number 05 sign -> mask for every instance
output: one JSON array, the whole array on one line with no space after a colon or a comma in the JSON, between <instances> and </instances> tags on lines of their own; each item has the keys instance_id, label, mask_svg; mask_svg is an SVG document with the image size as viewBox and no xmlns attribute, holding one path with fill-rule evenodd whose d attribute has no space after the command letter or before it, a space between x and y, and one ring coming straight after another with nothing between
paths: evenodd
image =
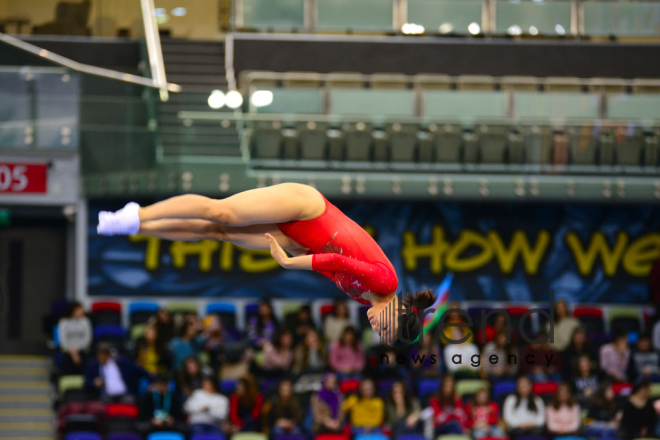
<instances>
[{"instance_id":1,"label":"number 05 sign","mask_svg":"<svg viewBox=\"0 0 660 440\"><path fill-rule=\"evenodd\" d=\"M47 193L47 164L15 163L6 163L0 162L0 194L5 193Z\"/></svg>"}]
</instances>

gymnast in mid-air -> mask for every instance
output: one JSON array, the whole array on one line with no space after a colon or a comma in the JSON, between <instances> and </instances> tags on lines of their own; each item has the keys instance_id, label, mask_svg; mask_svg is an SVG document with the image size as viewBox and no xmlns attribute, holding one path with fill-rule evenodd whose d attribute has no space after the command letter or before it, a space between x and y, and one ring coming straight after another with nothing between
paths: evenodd
<instances>
[{"instance_id":1,"label":"gymnast in mid-air","mask_svg":"<svg viewBox=\"0 0 660 440\"><path fill-rule=\"evenodd\" d=\"M393 266L383 251L369 234L332 204L314 187L295 183L283 183L277 185L245 191L223 199L215 199L193 194L176 196L143 208L133 201L117 212L102 211L99 215L98 233L102 235L132 235L139 234L173 240L195 241L204 239L227 241L244 248L255 250L269 250L276 261L285 269L312 270L320 273L334 281L338 287L359 303L371 305L367 312L370 324L386 344L397 345L397 335L404 335L407 341L415 340L422 328L418 311L431 306L436 298L429 290L413 294L408 293L403 299L403 314L396 319L383 319L383 316L394 316L399 307L396 292L398 280Z\"/></svg>"}]
</instances>

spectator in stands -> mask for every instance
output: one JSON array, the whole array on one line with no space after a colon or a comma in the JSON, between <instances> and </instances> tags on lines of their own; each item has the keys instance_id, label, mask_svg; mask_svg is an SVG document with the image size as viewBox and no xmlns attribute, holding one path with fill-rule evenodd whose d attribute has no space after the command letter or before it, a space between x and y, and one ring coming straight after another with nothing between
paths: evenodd
<instances>
[{"instance_id":1,"label":"spectator in stands","mask_svg":"<svg viewBox=\"0 0 660 440\"><path fill-rule=\"evenodd\" d=\"M548 433L553 437L576 435L580 427L581 419L581 410L579 405L572 395L569 385L565 383L561 383L558 387L551 402L546 409L546 425Z\"/></svg>"},{"instance_id":2,"label":"spectator in stands","mask_svg":"<svg viewBox=\"0 0 660 440\"><path fill-rule=\"evenodd\" d=\"M310 305L303 305L297 312L294 318L290 324L290 329L293 335L295 345L303 341L308 331L312 330L316 331L317 329L312 319L312 313Z\"/></svg>"},{"instance_id":3,"label":"spectator in stands","mask_svg":"<svg viewBox=\"0 0 660 440\"><path fill-rule=\"evenodd\" d=\"M300 433L300 426L304 417L304 411L297 397L293 392L293 383L289 380L284 380L279 384L277 396L268 402L264 407L264 415L265 419L264 423L268 428L268 430L271 435Z\"/></svg>"},{"instance_id":4,"label":"spectator in stands","mask_svg":"<svg viewBox=\"0 0 660 440\"><path fill-rule=\"evenodd\" d=\"M178 395L184 400L193 394L194 391L202 387L202 383L204 376L204 372L208 375L212 372L208 371L202 372L202 367L198 359L193 356L189 356L184 360L182 368L177 373L176 382Z\"/></svg>"},{"instance_id":5,"label":"spectator in stands","mask_svg":"<svg viewBox=\"0 0 660 440\"><path fill-rule=\"evenodd\" d=\"M468 333L470 333L469 339L466 340L466 343L470 343L474 342L474 332L467 327L459 327L450 325L453 323L466 323L465 317L457 312L448 313L445 321L445 325L443 325L443 331L445 338L440 338L441 343L444 345L451 345L446 340L456 340L464 337ZM460 303L456 301L449 304L448 309L460 309ZM461 337L457 338L455 336L454 330L458 329L461 333Z\"/></svg>"},{"instance_id":6,"label":"spectator in stands","mask_svg":"<svg viewBox=\"0 0 660 440\"><path fill-rule=\"evenodd\" d=\"M91 346L93 333L91 323L85 312L84 307L78 302L73 302L70 306L67 315L59 321L58 328L60 343L60 348L62 355L60 370L60 375L67 375L82 374L84 369L87 357L87 353Z\"/></svg>"},{"instance_id":7,"label":"spectator in stands","mask_svg":"<svg viewBox=\"0 0 660 440\"><path fill-rule=\"evenodd\" d=\"M121 356L117 356L113 355L109 346L100 344L97 350L97 356L88 361L85 373L85 388L91 398L98 399L108 402L133 402L137 393L137 387L139 379L144 377L148 379L149 375L146 371L131 361Z\"/></svg>"},{"instance_id":8,"label":"spectator in stands","mask_svg":"<svg viewBox=\"0 0 660 440\"><path fill-rule=\"evenodd\" d=\"M587 331L582 327L577 327L573 333L570 344L562 354L563 364L563 374L565 378L570 377L575 377L578 373L578 359L582 356L588 356L592 362L594 368L597 368L597 359L596 352L588 342L587 339Z\"/></svg>"},{"instance_id":9,"label":"spectator in stands","mask_svg":"<svg viewBox=\"0 0 660 440\"><path fill-rule=\"evenodd\" d=\"M159 309L156 315L150 319L149 323L156 326L157 333L159 340L159 346L167 347L174 336L175 332L175 328L173 320L171 314L165 309Z\"/></svg>"},{"instance_id":10,"label":"spectator in stands","mask_svg":"<svg viewBox=\"0 0 660 440\"><path fill-rule=\"evenodd\" d=\"M285 329L279 329L273 336L272 341L263 345L264 356L263 363L263 369L268 372L268 376L277 375L287 375L292 366L293 360L293 337L290 331Z\"/></svg>"},{"instance_id":11,"label":"spectator in stands","mask_svg":"<svg viewBox=\"0 0 660 440\"><path fill-rule=\"evenodd\" d=\"M477 333L477 339L481 344L485 344L493 340L499 332L504 331L508 331L507 322L506 318L503 314L497 313L493 315L493 323L491 324L485 323L481 323L484 330L484 335L482 335L482 328L474 328ZM485 338L483 337L485 334Z\"/></svg>"},{"instance_id":12,"label":"spectator in stands","mask_svg":"<svg viewBox=\"0 0 660 440\"><path fill-rule=\"evenodd\" d=\"M157 431L176 431L185 432L186 427L183 421L183 417L181 405L170 388L167 377L163 375L159 375L149 387L146 393L142 398L140 404L139 424L140 430L146 433Z\"/></svg>"},{"instance_id":13,"label":"spectator in stands","mask_svg":"<svg viewBox=\"0 0 660 440\"><path fill-rule=\"evenodd\" d=\"M660 353L652 351L651 342L651 337L647 334L641 334L638 339L636 349L632 351L628 365L627 374L629 380L636 382L643 380L655 382L660 380Z\"/></svg>"},{"instance_id":14,"label":"spectator in stands","mask_svg":"<svg viewBox=\"0 0 660 440\"><path fill-rule=\"evenodd\" d=\"M322 373L327 367L327 353L326 346L321 339L319 333L314 329L309 329L306 334L304 340L297 345L294 351L294 359L293 370L295 374L310 373Z\"/></svg>"},{"instance_id":15,"label":"spectator in stands","mask_svg":"<svg viewBox=\"0 0 660 440\"><path fill-rule=\"evenodd\" d=\"M324 329L324 334L326 341L331 342L337 341L343 333L344 329L352 325L349 318L349 309L344 299L336 299L334 306L334 310L332 314L326 317L323 325Z\"/></svg>"},{"instance_id":16,"label":"spectator in stands","mask_svg":"<svg viewBox=\"0 0 660 440\"><path fill-rule=\"evenodd\" d=\"M477 377L479 370L480 362L478 362L479 358L479 349L475 344L468 342L464 342L459 344L455 343L446 345L444 349L444 362L447 373L452 374L458 378L463 377ZM461 327L451 327L451 340L456 341L460 340L464 337L464 333Z\"/></svg>"},{"instance_id":17,"label":"spectator in stands","mask_svg":"<svg viewBox=\"0 0 660 440\"><path fill-rule=\"evenodd\" d=\"M358 340L357 333L353 327L346 327L343 332L339 340L334 342L330 345L329 356L329 363L332 369L337 372L340 378L356 377L365 367L365 354Z\"/></svg>"},{"instance_id":18,"label":"spectator in stands","mask_svg":"<svg viewBox=\"0 0 660 440\"><path fill-rule=\"evenodd\" d=\"M205 376L202 381L201 388L195 390L189 398L185 401L184 410L188 417L188 422L190 434L221 434L221 426L226 422L229 408L229 402L227 398L217 392L215 382L211 377Z\"/></svg>"},{"instance_id":19,"label":"spectator in stands","mask_svg":"<svg viewBox=\"0 0 660 440\"><path fill-rule=\"evenodd\" d=\"M411 350L411 354L413 361L411 365L415 375L420 375L426 377L432 377L440 375L440 366L442 363L442 357L439 346L434 339L432 332L424 332L422 339L420 344L415 344Z\"/></svg>"},{"instance_id":20,"label":"spectator in stands","mask_svg":"<svg viewBox=\"0 0 660 440\"><path fill-rule=\"evenodd\" d=\"M518 354L514 346L508 342L507 330L503 329L497 334L495 338L486 344L483 348L481 358L482 359L480 372L483 379L494 382L513 379L517 373L518 367ZM495 363L490 362L491 356L496 356L497 360Z\"/></svg>"},{"instance_id":21,"label":"spectator in stands","mask_svg":"<svg viewBox=\"0 0 660 440\"><path fill-rule=\"evenodd\" d=\"M272 306L268 300L262 299L259 303L257 314L249 319L248 328L248 338L253 347L257 347L261 348L265 343L271 340L279 326L278 322L274 314Z\"/></svg>"},{"instance_id":22,"label":"spectator in stands","mask_svg":"<svg viewBox=\"0 0 660 440\"><path fill-rule=\"evenodd\" d=\"M391 431L394 436L399 436L404 434L421 433L422 429L422 423L420 419L422 409L419 400L410 394L403 382L399 381L393 384L392 388L387 400L386 409L387 421Z\"/></svg>"},{"instance_id":23,"label":"spectator in stands","mask_svg":"<svg viewBox=\"0 0 660 440\"><path fill-rule=\"evenodd\" d=\"M486 387L478 389L474 398L474 403L468 405L466 410L468 421L468 426L471 430L471 434L474 439L491 438L505 438L506 436L503 431L498 425L499 421L499 407L496 403L491 401L489 391Z\"/></svg>"},{"instance_id":24,"label":"spectator in stands","mask_svg":"<svg viewBox=\"0 0 660 440\"><path fill-rule=\"evenodd\" d=\"M338 389L338 383L337 376L333 373L326 373L322 381L322 389L311 397L312 429L312 433L331 432L340 432L342 428L340 408L341 408L343 398Z\"/></svg>"},{"instance_id":25,"label":"spectator in stands","mask_svg":"<svg viewBox=\"0 0 660 440\"><path fill-rule=\"evenodd\" d=\"M571 315L568 305L565 299L558 299L555 304L554 317L554 342L551 344L554 351L558 352L562 352L568 348L571 342L571 339L575 331L580 325L579 321ZM546 332L550 334L550 324L549 321L546 325Z\"/></svg>"},{"instance_id":26,"label":"spectator in stands","mask_svg":"<svg viewBox=\"0 0 660 440\"><path fill-rule=\"evenodd\" d=\"M617 330L614 334L614 339L611 343L603 345L600 350L600 367L603 371L611 380L618 381L626 381L626 371L630 356L630 349L628 345L628 337L626 333Z\"/></svg>"},{"instance_id":27,"label":"spectator in stands","mask_svg":"<svg viewBox=\"0 0 660 440\"><path fill-rule=\"evenodd\" d=\"M253 379L249 376L243 376L238 382L235 391L230 397L230 409L229 418L230 424L227 430L231 433L242 431L261 431L261 413L264 399L258 392L257 387Z\"/></svg>"},{"instance_id":28,"label":"spectator in stands","mask_svg":"<svg viewBox=\"0 0 660 440\"><path fill-rule=\"evenodd\" d=\"M358 394L350 395L342 404L342 413L347 416L352 429L353 434L375 432L379 431L384 422L385 408L384 402L381 398L376 396L374 382L370 379L366 378L361 380Z\"/></svg>"},{"instance_id":29,"label":"spectator in stands","mask_svg":"<svg viewBox=\"0 0 660 440\"><path fill-rule=\"evenodd\" d=\"M578 401L582 403L587 403L592 399L599 387L599 380L594 370L591 358L587 355L581 355L578 360L578 371L576 376L572 378L574 388L577 394Z\"/></svg>"},{"instance_id":30,"label":"spectator in stands","mask_svg":"<svg viewBox=\"0 0 660 440\"><path fill-rule=\"evenodd\" d=\"M434 417L435 435L452 434L462 434L467 430L468 420L461 398L456 394L454 377L450 375L446 375L442 383L438 394L430 398L429 405L433 409Z\"/></svg>"},{"instance_id":31,"label":"spectator in stands","mask_svg":"<svg viewBox=\"0 0 660 440\"><path fill-rule=\"evenodd\" d=\"M526 436L539 436L543 434L543 429L545 422L545 407L542 399L533 393L531 380L526 376L521 376L517 379L516 388L516 392L505 399L503 406L503 418L508 430L509 437L516 438Z\"/></svg>"},{"instance_id":32,"label":"spectator in stands","mask_svg":"<svg viewBox=\"0 0 660 440\"><path fill-rule=\"evenodd\" d=\"M647 437L654 437L656 434L657 415L652 402L650 398L651 394L651 388L648 382L643 380L635 385L630 396L623 407L623 413L621 421L621 429L625 432L626 438L631 439Z\"/></svg>"},{"instance_id":33,"label":"spectator in stands","mask_svg":"<svg viewBox=\"0 0 660 440\"><path fill-rule=\"evenodd\" d=\"M225 345L229 342L227 337L225 339L225 333L220 319L217 315L213 314L206 317L203 322L203 327L202 336L204 343L202 348L204 352L208 353L211 367L216 374L220 371L221 358L224 352Z\"/></svg>"},{"instance_id":34,"label":"spectator in stands","mask_svg":"<svg viewBox=\"0 0 660 440\"><path fill-rule=\"evenodd\" d=\"M150 324L145 327L144 334L137 342L135 358L137 364L146 370L149 374L163 374L168 371L169 363L169 355L162 345L160 345L157 328L155 324Z\"/></svg>"},{"instance_id":35,"label":"spectator in stands","mask_svg":"<svg viewBox=\"0 0 660 440\"><path fill-rule=\"evenodd\" d=\"M608 437L612 438L616 437L620 426L622 412L618 410L615 401L615 394L610 383L607 382L600 385L593 398L593 403L589 406L583 434L586 437Z\"/></svg>"},{"instance_id":36,"label":"spectator in stands","mask_svg":"<svg viewBox=\"0 0 660 440\"><path fill-rule=\"evenodd\" d=\"M522 351L521 356L520 372L529 376L534 382L553 381L561 381L561 374L562 358L558 353L554 351L548 339L548 333L545 331L539 331L535 338L535 341L544 341L530 343L525 346Z\"/></svg>"},{"instance_id":37,"label":"spectator in stands","mask_svg":"<svg viewBox=\"0 0 660 440\"><path fill-rule=\"evenodd\" d=\"M176 338L172 339L169 345L169 349L172 359L172 368L176 371L180 370L186 358L191 357L198 357L203 345L203 339L201 335L203 328L202 324L198 321L193 322L187 321L182 325L181 336Z\"/></svg>"},{"instance_id":38,"label":"spectator in stands","mask_svg":"<svg viewBox=\"0 0 660 440\"><path fill-rule=\"evenodd\" d=\"M406 363L400 363L396 360L399 353L391 346L382 344L371 349L372 353L375 354L378 361L376 364L376 368L369 368L366 372L370 377L376 380L403 380L409 375L409 371L407 367Z\"/></svg>"}]
</instances>

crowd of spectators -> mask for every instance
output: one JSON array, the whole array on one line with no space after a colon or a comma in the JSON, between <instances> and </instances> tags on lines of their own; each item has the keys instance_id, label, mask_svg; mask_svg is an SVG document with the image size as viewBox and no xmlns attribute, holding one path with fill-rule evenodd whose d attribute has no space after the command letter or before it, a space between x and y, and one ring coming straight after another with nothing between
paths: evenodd
<instances>
[{"instance_id":1,"label":"crowd of spectators","mask_svg":"<svg viewBox=\"0 0 660 440\"><path fill-rule=\"evenodd\" d=\"M553 340L549 339L550 322L543 325L531 344L508 332L506 321L496 314L486 329L484 341L479 330L457 325L443 328L445 338L437 332L424 334L419 343L397 353L390 347L373 344L371 329L357 329L343 300L337 300L333 311L318 328L307 305L281 322L268 301L261 301L255 314L248 319L245 334L223 324L218 315L201 318L191 312L173 315L162 309L149 319L139 337L127 344L92 343L93 327L81 304L73 304L68 315L59 321L59 375L84 375L84 388L90 401L132 403L140 409L135 429L144 434L163 430L190 433L212 433L263 432L269 435L339 433L350 435L378 432L394 437L415 433L433 437L445 434L465 434L475 439L571 436L631 438L660 436L657 413L660 409L652 397L651 383L660 381L660 352L649 334L638 335L633 345L629 334L616 331L599 347L561 299L556 303ZM438 387L429 393L419 389L420 380L437 381ZM479 385L467 393L458 391L463 380ZM446 322L462 324L465 318L454 314ZM495 388L500 389L509 384L509 393L494 395ZM446 340L466 340L458 345Z\"/></svg>"}]
</instances>

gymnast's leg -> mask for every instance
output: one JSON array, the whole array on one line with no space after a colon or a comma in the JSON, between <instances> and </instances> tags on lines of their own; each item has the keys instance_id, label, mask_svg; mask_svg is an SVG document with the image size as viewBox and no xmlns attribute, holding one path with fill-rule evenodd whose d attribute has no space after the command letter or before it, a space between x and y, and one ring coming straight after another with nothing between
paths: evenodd
<instances>
[{"instance_id":1,"label":"gymnast's leg","mask_svg":"<svg viewBox=\"0 0 660 440\"><path fill-rule=\"evenodd\" d=\"M316 218L324 212L325 204L320 193L310 186L293 183L285 183L269 187L250 190L219 200L192 194L174 197L143 208L134 203L130 203L123 209L115 213L103 212L99 214L99 233L108 235L121 234L135 234L142 223L163 219L202 219L229 226L238 227L257 224L272 224Z\"/></svg>"},{"instance_id":2,"label":"gymnast's leg","mask_svg":"<svg viewBox=\"0 0 660 440\"><path fill-rule=\"evenodd\" d=\"M254 250L270 250L270 244L265 236L266 232L276 238L282 247L294 255L303 254L308 250L301 247L287 236L274 224L253 225L244 227L230 227L205 220L193 219L165 219L146 222L140 225L139 233L143 235L178 241L191 241L208 240L227 241L244 248Z\"/></svg>"}]
</instances>

